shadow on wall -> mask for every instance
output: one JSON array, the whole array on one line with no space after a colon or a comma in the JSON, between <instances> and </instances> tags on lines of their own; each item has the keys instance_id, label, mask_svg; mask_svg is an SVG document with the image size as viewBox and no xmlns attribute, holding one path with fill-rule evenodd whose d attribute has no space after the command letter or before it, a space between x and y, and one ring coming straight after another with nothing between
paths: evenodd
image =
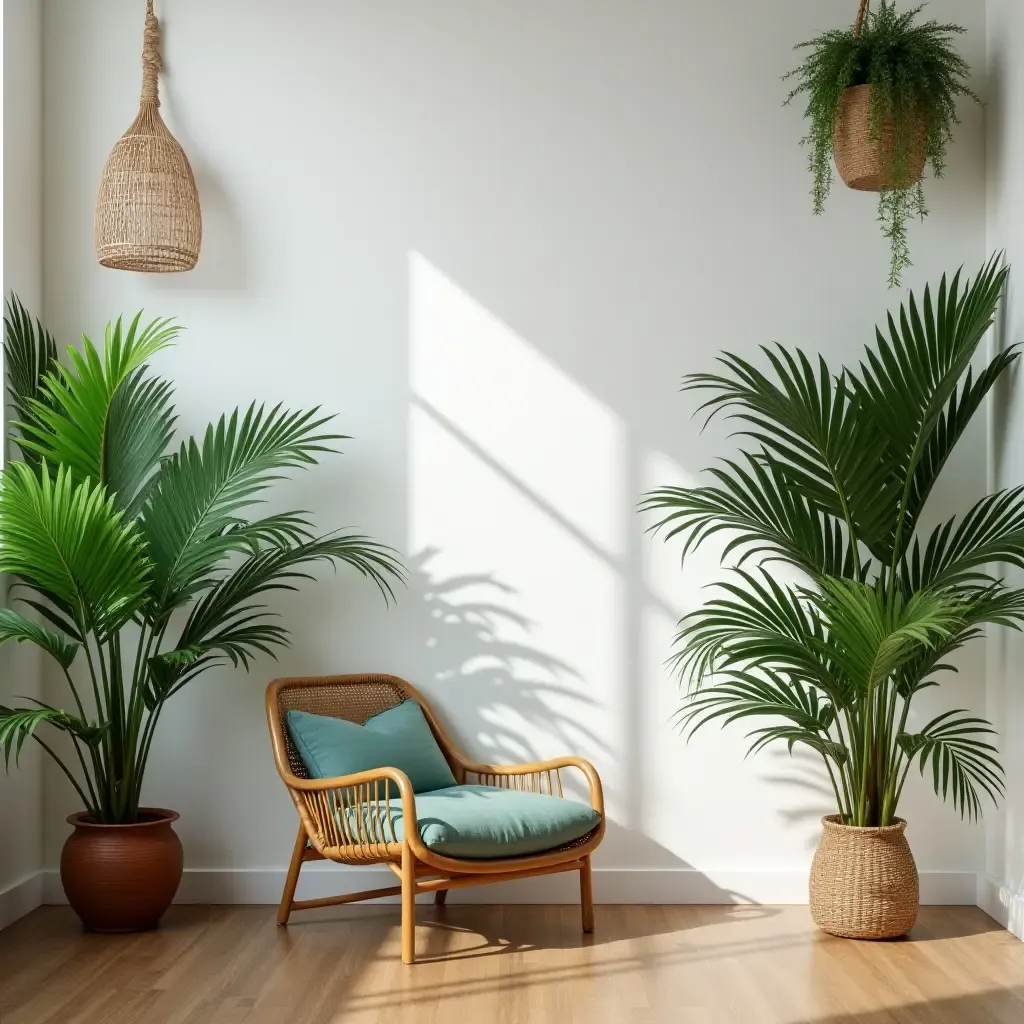
<instances>
[{"instance_id":1,"label":"shadow on wall","mask_svg":"<svg viewBox=\"0 0 1024 1024\"><path fill-rule=\"evenodd\" d=\"M408 547L416 552L412 604L416 609L423 663L415 669L472 755L482 760L537 760L572 752L594 760L604 780L611 827L601 856L605 865L670 870L690 867L676 853L690 837L685 821L705 820L718 795L707 784L679 786L678 777L738 780L737 760L729 742L717 743L702 763L684 749L669 720L678 702L663 664L678 618L703 600L703 587L719 576L719 551L703 548L680 574L677 548L665 548L646 537L635 507L640 494L670 473L686 484L689 475L673 460L640 438L634 416L624 417L519 335L417 251L409 255L409 324L410 366ZM731 896L719 889L704 894L702 899L728 902ZM808 816L820 817L819 799ZM814 768L803 773L814 784Z\"/></svg>"},{"instance_id":2,"label":"shadow on wall","mask_svg":"<svg viewBox=\"0 0 1024 1024\"><path fill-rule=\"evenodd\" d=\"M431 695L432 705L460 748L474 758L496 763L537 761L562 754L582 753L599 764L616 759L598 730L587 723L600 716L600 703L586 692L585 681L574 667L531 642L531 632L537 625L517 609L517 591L489 572L446 577L434 571L434 563L443 560L443 552L430 547L409 558L409 592L394 611L395 625L417 655L415 682ZM622 824L613 817L608 821L605 848L628 856L631 864L684 872L685 902L715 903L748 902L746 895L721 888L637 827ZM588 792L577 771L562 772L566 793L585 800ZM601 868L604 849L597 854L597 866ZM662 898L671 901L672 893L662 892Z\"/></svg>"}]
</instances>

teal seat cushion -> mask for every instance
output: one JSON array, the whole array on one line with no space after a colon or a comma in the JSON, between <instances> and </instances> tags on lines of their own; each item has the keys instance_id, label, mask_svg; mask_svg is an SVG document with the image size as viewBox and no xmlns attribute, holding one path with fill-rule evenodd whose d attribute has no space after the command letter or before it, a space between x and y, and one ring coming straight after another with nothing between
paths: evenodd
<instances>
[{"instance_id":1,"label":"teal seat cushion","mask_svg":"<svg viewBox=\"0 0 1024 1024\"><path fill-rule=\"evenodd\" d=\"M384 767L398 768L408 776L415 793L455 786L456 780L418 703L408 699L400 704L369 719L362 725L342 719L291 710L287 712L287 727L304 765L312 778L332 778ZM389 795L397 796L397 788L388 784Z\"/></svg>"},{"instance_id":2,"label":"teal seat cushion","mask_svg":"<svg viewBox=\"0 0 1024 1024\"><path fill-rule=\"evenodd\" d=\"M456 785L434 791L418 793L415 800L419 832L424 845L440 854L463 859L491 859L535 854L556 848L585 836L600 822L600 814L589 806L572 800L547 795L475 785ZM372 807L364 812L363 834L381 841L400 842L405 837L401 799L392 799L389 805L381 803L375 814ZM349 830L356 835L356 809L347 810Z\"/></svg>"}]
</instances>

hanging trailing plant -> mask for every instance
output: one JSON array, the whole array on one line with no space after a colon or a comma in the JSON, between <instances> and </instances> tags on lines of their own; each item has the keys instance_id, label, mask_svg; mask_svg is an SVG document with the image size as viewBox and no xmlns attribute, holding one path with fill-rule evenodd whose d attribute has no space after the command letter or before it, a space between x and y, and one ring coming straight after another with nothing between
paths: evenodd
<instances>
[{"instance_id":1,"label":"hanging trailing plant","mask_svg":"<svg viewBox=\"0 0 1024 1024\"><path fill-rule=\"evenodd\" d=\"M833 157L844 181L854 189L879 192L878 216L890 245L889 287L899 286L902 273L911 264L907 231L908 219L927 215L921 177L927 163L938 178L945 169L947 149L957 122L956 100L962 95L981 101L966 84L971 68L953 47L953 37L966 31L959 25L919 20L924 4L900 14L894 0L882 0L874 11L867 0L860 0L856 21L850 29L831 30L795 48L810 50L806 60L784 78L797 80L785 103L806 94L809 130L802 142L810 148L809 164L813 179L812 194L815 214L822 213L833 182Z\"/></svg>"}]
</instances>

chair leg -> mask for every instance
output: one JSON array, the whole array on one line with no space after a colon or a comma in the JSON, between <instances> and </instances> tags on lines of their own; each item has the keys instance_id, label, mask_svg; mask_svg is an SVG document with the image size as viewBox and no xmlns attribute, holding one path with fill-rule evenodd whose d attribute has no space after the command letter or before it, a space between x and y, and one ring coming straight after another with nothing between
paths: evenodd
<instances>
[{"instance_id":1,"label":"chair leg","mask_svg":"<svg viewBox=\"0 0 1024 1024\"><path fill-rule=\"evenodd\" d=\"M404 964L412 964L415 960L415 900L416 894L415 859L408 845L403 845L402 858L402 890L401 899L402 905L401 922L402 944L402 960Z\"/></svg>"},{"instance_id":2,"label":"chair leg","mask_svg":"<svg viewBox=\"0 0 1024 1024\"><path fill-rule=\"evenodd\" d=\"M280 927L288 923L292 904L307 842L305 829L300 821L297 836L277 916L277 922Z\"/></svg>"},{"instance_id":3,"label":"chair leg","mask_svg":"<svg viewBox=\"0 0 1024 1024\"><path fill-rule=\"evenodd\" d=\"M592 884L591 860L588 856L583 859L583 865L580 869L580 883L582 930L586 933L592 933L594 929L594 914Z\"/></svg>"},{"instance_id":4,"label":"chair leg","mask_svg":"<svg viewBox=\"0 0 1024 1024\"><path fill-rule=\"evenodd\" d=\"M435 892L434 903L438 906L444 906L446 902L446 898L449 890L444 889L440 889Z\"/></svg>"}]
</instances>

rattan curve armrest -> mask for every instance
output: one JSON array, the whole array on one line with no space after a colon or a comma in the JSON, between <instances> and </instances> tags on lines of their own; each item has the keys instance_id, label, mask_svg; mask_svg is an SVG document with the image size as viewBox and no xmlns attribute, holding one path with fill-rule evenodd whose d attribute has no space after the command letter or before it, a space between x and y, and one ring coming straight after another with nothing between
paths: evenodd
<instances>
[{"instance_id":1,"label":"rattan curve armrest","mask_svg":"<svg viewBox=\"0 0 1024 1024\"><path fill-rule=\"evenodd\" d=\"M479 779L492 779L500 781L481 783L487 785L496 785L524 777L533 778L537 784L537 788L529 786L521 787L526 791L546 792L563 797L559 773L562 769L575 768L583 774L588 784L591 807L604 815L603 787L596 768L585 758L566 756L542 761L508 765L498 765L470 762L453 749L452 753L465 774L475 776ZM544 788L545 784L553 784L556 789ZM506 784L500 788L521 788Z\"/></svg>"}]
</instances>

